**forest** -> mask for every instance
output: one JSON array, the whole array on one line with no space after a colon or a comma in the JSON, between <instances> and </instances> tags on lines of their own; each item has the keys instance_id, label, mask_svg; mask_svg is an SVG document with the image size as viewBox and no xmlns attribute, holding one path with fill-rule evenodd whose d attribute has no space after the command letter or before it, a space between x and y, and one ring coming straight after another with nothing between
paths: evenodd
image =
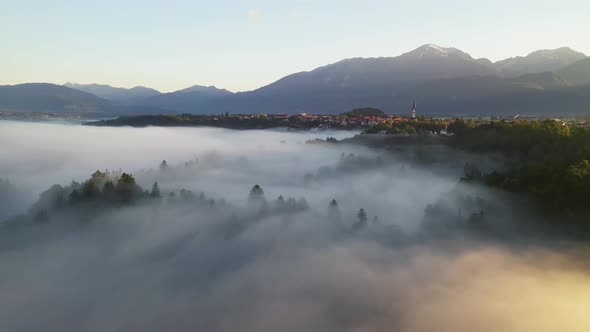
<instances>
[{"instance_id":1,"label":"forest","mask_svg":"<svg viewBox=\"0 0 590 332\"><path fill-rule=\"evenodd\" d=\"M447 142L452 146L468 151L481 154L500 153L511 161L511 166L505 170L483 173L473 165L465 165L465 181L481 181L488 185L514 192L523 192L532 195L538 202L540 208L557 213L563 213L567 216L586 216L590 205L590 127L566 124L556 120L534 121L494 121L477 125L472 122L457 120L448 129L456 134Z\"/></svg>"},{"instance_id":2,"label":"forest","mask_svg":"<svg viewBox=\"0 0 590 332\"><path fill-rule=\"evenodd\" d=\"M198 194L189 189L170 190L162 192L158 182L154 182L150 190L141 188L132 174L118 171L97 170L85 181L81 183L74 181L65 186L55 184L40 194L39 198L26 214L8 220L0 225L0 229L17 229L33 225L40 225L51 222L56 222L67 217L89 222L112 210L114 211L128 207L152 207L164 209L174 209L180 206L189 206L195 209L192 213L222 213L231 210L231 214L221 223L225 225L226 239L236 236L257 220L277 216L285 217L309 210L309 206L305 198L298 198L279 196L274 199L267 199L261 185L254 185L249 191L247 208L244 210L231 204L224 198L216 199L207 197L203 191ZM368 226L368 215L362 207L349 219L354 221L348 226L342 224L342 218L336 198L326 203L331 221L341 227L342 231L351 232L359 231ZM367 161L348 154L346 161L353 166ZM168 169L168 164L164 159L159 166L159 172L163 174L175 171ZM189 168L195 165L195 160L184 163L183 168ZM372 219L374 223L380 219L375 215Z\"/></svg>"},{"instance_id":3,"label":"forest","mask_svg":"<svg viewBox=\"0 0 590 332\"><path fill-rule=\"evenodd\" d=\"M224 128L240 130L251 129L289 128L298 129L309 129L316 128L321 125L320 119L306 119L297 115L285 116L248 114L250 115L230 114L210 115L188 114L179 114L177 115L149 115L123 116L113 119L87 122L86 125L95 126L128 126L135 127L158 126L168 127L199 126L203 126ZM334 123L335 128L348 129L354 129L353 125L347 126Z\"/></svg>"},{"instance_id":4,"label":"forest","mask_svg":"<svg viewBox=\"0 0 590 332\"><path fill-rule=\"evenodd\" d=\"M574 220L585 221L590 208L590 127L551 119L536 121L518 120L514 121L496 120L487 121L468 119L440 120L422 117L414 121L376 125L364 132L372 134L384 131L388 134L397 134L398 138L385 138L383 142L371 142L367 144L383 146L401 144L440 144L478 155L498 155L503 157L503 165L494 169L483 169L479 165L469 162L465 163L463 181L476 182L511 192L529 194L538 204L538 208ZM441 131L448 132L449 135L427 136Z\"/></svg>"}]
</instances>

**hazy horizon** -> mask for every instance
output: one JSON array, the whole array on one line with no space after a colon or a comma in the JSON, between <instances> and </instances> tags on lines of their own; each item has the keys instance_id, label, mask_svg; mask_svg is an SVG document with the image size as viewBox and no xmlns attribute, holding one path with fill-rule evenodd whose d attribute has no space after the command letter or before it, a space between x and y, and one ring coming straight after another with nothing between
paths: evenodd
<instances>
[{"instance_id":1,"label":"hazy horizon","mask_svg":"<svg viewBox=\"0 0 590 332\"><path fill-rule=\"evenodd\" d=\"M478 3L462 0L447 1L443 4L426 1L402 2L371 1L362 3L329 1L319 4L307 1L296 1L287 5L268 1L252 3L225 0L214 4L199 2L173 1L164 5L153 2L128 2L121 4L110 1L71 4L64 1L54 2L50 5L39 1L12 3L3 6L3 18L0 22L0 33L5 47L0 57L1 84L16 84L29 82L103 84L121 87L147 86L165 93L195 85L214 86L238 92L256 89L295 72L306 71L347 58L396 56L426 43L458 48L476 58L484 57L494 61L517 56L524 56L536 50L566 47L590 55L590 42L579 37L581 32L590 30L590 23L584 14L590 11L590 4L584 1L564 1L557 6L550 1L535 1Z\"/></svg>"}]
</instances>

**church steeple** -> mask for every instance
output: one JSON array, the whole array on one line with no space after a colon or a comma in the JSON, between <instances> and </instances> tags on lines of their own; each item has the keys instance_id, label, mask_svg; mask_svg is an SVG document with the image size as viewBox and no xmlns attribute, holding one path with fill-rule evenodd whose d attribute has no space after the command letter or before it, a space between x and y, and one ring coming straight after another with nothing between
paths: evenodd
<instances>
[{"instance_id":1,"label":"church steeple","mask_svg":"<svg viewBox=\"0 0 590 332\"><path fill-rule=\"evenodd\" d=\"M415 99L414 99L412 107L412 117L410 118L415 119L416 117L416 103Z\"/></svg>"}]
</instances>

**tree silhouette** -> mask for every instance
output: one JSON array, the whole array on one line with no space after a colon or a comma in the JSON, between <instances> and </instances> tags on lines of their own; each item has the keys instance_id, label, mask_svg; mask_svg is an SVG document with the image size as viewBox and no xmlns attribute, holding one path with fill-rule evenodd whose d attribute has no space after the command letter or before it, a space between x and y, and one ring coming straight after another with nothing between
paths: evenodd
<instances>
[{"instance_id":1,"label":"tree silhouette","mask_svg":"<svg viewBox=\"0 0 590 332\"><path fill-rule=\"evenodd\" d=\"M69 196L69 201L70 205L74 205L79 203L81 200L81 196L80 192L76 189L75 189L73 190L72 190Z\"/></svg>"},{"instance_id":2,"label":"tree silhouette","mask_svg":"<svg viewBox=\"0 0 590 332\"><path fill-rule=\"evenodd\" d=\"M90 179L85 182L82 187L82 198L85 200L92 200L100 196L100 190L98 186L94 180Z\"/></svg>"},{"instance_id":3,"label":"tree silhouette","mask_svg":"<svg viewBox=\"0 0 590 332\"><path fill-rule=\"evenodd\" d=\"M32 211L46 210L47 212L51 212L58 209L65 207L66 199L66 192L65 188L60 185L55 184L47 190L40 194L39 200L32 206Z\"/></svg>"},{"instance_id":4,"label":"tree silhouette","mask_svg":"<svg viewBox=\"0 0 590 332\"><path fill-rule=\"evenodd\" d=\"M102 191L103 198L106 202L110 203L114 203L116 200L115 187L112 181L109 180L104 183Z\"/></svg>"},{"instance_id":5,"label":"tree silhouette","mask_svg":"<svg viewBox=\"0 0 590 332\"><path fill-rule=\"evenodd\" d=\"M160 165L160 169L161 171L165 171L168 167L168 165L166 161L167 160L163 160Z\"/></svg>"},{"instance_id":6,"label":"tree silhouette","mask_svg":"<svg viewBox=\"0 0 590 332\"><path fill-rule=\"evenodd\" d=\"M98 170L96 172L92 174L90 180L94 182L98 187L102 186L107 180L108 176L107 172L102 172Z\"/></svg>"},{"instance_id":7,"label":"tree silhouette","mask_svg":"<svg viewBox=\"0 0 590 332\"><path fill-rule=\"evenodd\" d=\"M194 193L190 190L189 190L182 188L179 193L181 199L182 199L186 201L192 201L196 198L195 197Z\"/></svg>"},{"instance_id":8,"label":"tree silhouette","mask_svg":"<svg viewBox=\"0 0 590 332\"><path fill-rule=\"evenodd\" d=\"M137 199L141 190L137 184L133 176L127 173L123 173L119 179L115 188L115 192L120 203L130 203Z\"/></svg>"},{"instance_id":9,"label":"tree silhouette","mask_svg":"<svg viewBox=\"0 0 590 332\"><path fill-rule=\"evenodd\" d=\"M334 221L340 226L342 226L341 221L341 214L338 203L334 198L330 203L329 206L329 217Z\"/></svg>"},{"instance_id":10,"label":"tree silhouette","mask_svg":"<svg viewBox=\"0 0 590 332\"><path fill-rule=\"evenodd\" d=\"M352 225L352 229L356 231L364 228L367 226L367 215L364 209L362 207L357 214L357 219L359 220Z\"/></svg>"},{"instance_id":11,"label":"tree silhouette","mask_svg":"<svg viewBox=\"0 0 590 332\"><path fill-rule=\"evenodd\" d=\"M250 191L249 196L249 200L254 201L259 201L264 199L264 192L262 188L258 185L254 185Z\"/></svg>"},{"instance_id":12,"label":"tree silhouette","mask_svg":"<svg viewBox=\"0 0 590 332\"><path fill-rule=\"evenodd\" d=\"M155 182L152 187L152 189L150 193L150 197L155 198L160 198L161 196L161 194L159 186L157 182Z\"/></svg>"},{"instance_id":13,"label":"tree silhouette","mask_svg":"<svg viewBox=\"0 0 590 332\"><path fill-rule=\"evenodd\" d=\"M367 218L366 212L365 212L363 208L361 208L358 213L357 216L358 220L362 222L366 222Z\"/></svg>"}]
</instances>

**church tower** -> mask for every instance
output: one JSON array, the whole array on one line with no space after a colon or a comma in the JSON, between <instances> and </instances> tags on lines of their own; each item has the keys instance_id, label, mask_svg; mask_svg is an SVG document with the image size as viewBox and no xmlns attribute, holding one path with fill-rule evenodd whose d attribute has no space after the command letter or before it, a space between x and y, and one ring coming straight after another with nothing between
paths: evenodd
<instances>
[{"instance_id":1,"label":"church tower","mask_svg":"<svg viewBox=\"0 0 590 332\"><path fill-rule=\"evenodd\" d=\"M414 119L416 119L416 103L414 99L412 107L412 114L411 118Z\"/></svg>"}]
</instances>

